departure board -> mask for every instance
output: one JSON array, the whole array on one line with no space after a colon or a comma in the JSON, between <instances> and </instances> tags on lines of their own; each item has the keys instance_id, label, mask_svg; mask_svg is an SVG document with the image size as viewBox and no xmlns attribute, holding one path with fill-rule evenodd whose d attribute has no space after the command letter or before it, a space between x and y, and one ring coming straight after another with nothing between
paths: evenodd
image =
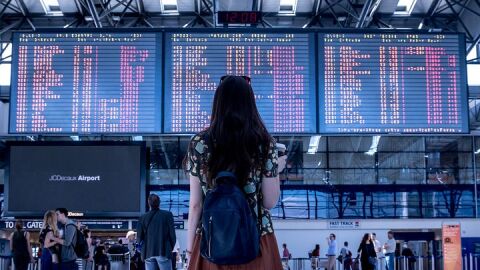
<instances>
[{"instance_id":1,"label":"departure board","mask_svg":"<svg viewBox=\"0 0 480 270\"><path fill-rule=\"evenodd\" d=\"M321 133L468 133L468 115L465 62L464 36L452 34L355 33L330 33L328 34L319 34L319 66L318 75L320 79L319 114Z\"/></svg>"},{"instance_id":2,"label":"departure board","mask_svg":"<svg viewBox=\"0 0 480 270\"><path fill-rule=\"evenodd\" d=\"M240 33L231 31L220 33L166 33L165 53L168 57L165 63L165 108L164 133L195 133L209 126L213 98L220 79L224 74L250 76L259 112L268 130L274 133L316 133L316 112L314 42L313 34L305 33Z\"/></svg>"},{"instance_id":3,"label":"departure board","mask_svg":"<svg viewBox=\"0 0 480 270\"><path fill-rule=\"evenodd\" d=\"M161 37L159 33L139 32L132 33L80 32L36 33L15 33L14 38L14 45L11 94L10 133L69 134L110 133L152 133L161 132L161 62L158 54L161 50Z\"/></svg>"}]
</instances>

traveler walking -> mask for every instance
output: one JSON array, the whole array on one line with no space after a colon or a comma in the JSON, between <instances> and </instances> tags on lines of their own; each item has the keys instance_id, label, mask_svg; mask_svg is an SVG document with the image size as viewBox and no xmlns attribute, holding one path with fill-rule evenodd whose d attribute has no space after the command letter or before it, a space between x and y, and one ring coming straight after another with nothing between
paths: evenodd
<instances>
[{"instance_id":1,"label":"traveler walking","mask_svg":"<svg viewBox=\"0 0 480 270\"><path fill-rule=\"evenodd\" d=\"M148 270L172 270L172 251L175 245L176 239L173 216L171 212L159 209L160 205L160 198L155 194L151 194L148 198L148 204L150 208L149 212L140 217L137 227L137 238L143 242L141 251L142 257L145 261L145 268Z\"/></svg>"},{"instance_id":2,"label":"traveler walking","mask_svg":"<svg viewBox=\"0 0 480 270\"><path fill-rule=\"evenodd\" d=\"M9 238L10 242L10 248L12 252L13 256L13 261L15 265L15 269L20 270L28 270L28 265L31 261L33 263L34 261L30 244L30 233L23 230L23 223L21 220L17 220L15 224L15 231L11 233Z\"/></svg>"}]
</instances>

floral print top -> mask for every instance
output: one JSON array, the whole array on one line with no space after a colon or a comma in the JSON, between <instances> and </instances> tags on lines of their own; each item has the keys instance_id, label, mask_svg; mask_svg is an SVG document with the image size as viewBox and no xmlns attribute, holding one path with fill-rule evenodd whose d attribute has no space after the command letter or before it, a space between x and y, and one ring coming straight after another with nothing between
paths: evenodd
<instances>
[{"instance_id":1,"label":"floral print top","mask_svg":"<svg viewBox=\"0 0 480 270\"><path fill-rule=\"evenodd\" d=\"M271 217L269 210L264 208L262 204L259 208L257 203L262 201L261 183L262 179L261 175L263 172L263 177L274 177L278 176L278 153L275 145L275 141L272 139L269 147L267 160L263 171L257 169L253 169L247 182L243 189L246 195L250 207L258 217L258 210L260 207L261 215L261 234L264 235L269 233L273 233L273 229ZM201 132L193 137L190 142L187 154L186 170L193 176L199 177L204 196L208 190L207 180L208 170L208 162L211 154L208 146L205 140L205 132Z\"/></svg>"}]
</instances>

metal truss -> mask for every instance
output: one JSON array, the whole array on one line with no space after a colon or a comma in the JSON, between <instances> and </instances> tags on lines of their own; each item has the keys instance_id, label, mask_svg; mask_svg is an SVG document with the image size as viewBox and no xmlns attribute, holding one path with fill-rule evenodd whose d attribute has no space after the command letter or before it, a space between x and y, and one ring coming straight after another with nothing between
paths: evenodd
<instances>
[{"instance_id":1,"label":"metal truss","mask_svg":"<svg viewBox=\"0 0 480 270\"><path fill-rule=\"evenodd\" d=\"M192 0L195 4L195 12L181 12L177 14L145 11L143 0L73 0L77 8L77 12L71 13L65 13L61 16L54 16L42 14L33 14L29 12L23 0L0 0L0 35L14 30L25 29L34 30L39 27L49 27L80 28L91 27L99 28L150 27L217 27L215 15L217 9L215 0ZM397 16L390 14L383 14L378 11L383 0L315 0L311 12L294 14L296 16L287 16L277 13L265 14L265 19L261 24L252 27L276 27L285 26L285 21L292 21L291 27L300 28L318 27L339 28L388 28L392 29L405 27L423 29L434 28L449 31L464 31L470 45L469 52L479 41L479 35L474 36L472 31L464 22L460 15L466 11L480 17L480 12L467 5L472 2L480 8L480 0L433 0L429 9L425 14L406 16ZM252 10L262 10L263 0L252 0Z\"/></svg>"}]
</instances>

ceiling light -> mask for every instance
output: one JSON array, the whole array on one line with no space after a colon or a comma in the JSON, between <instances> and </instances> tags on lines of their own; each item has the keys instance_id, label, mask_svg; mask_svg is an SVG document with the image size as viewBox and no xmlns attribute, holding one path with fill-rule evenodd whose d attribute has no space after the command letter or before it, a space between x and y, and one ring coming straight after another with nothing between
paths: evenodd
<instances>
[{"instance_id":1,"label":"ceiling light","mask_svg":"<svg viewBox=\"0 0 480 270\"><path fill-rule=\"evenodd\" d=\"M417 1L418 0L399 0L397 6L395 10L394 15L400 15L409 16L412 12Z\"/></svg>"},{"instance_id":2,"label":"ceiling light","mask_svg":"<svg viewBox=\"0 0 480 270\"><path fill-rule=\"evenodd\" d=\"M279 14L289 15L293 15L296 13L297 1L298 0L280 0L280 5Z\"/></svg>"},{"instance_id":3,"label":"ceiling light","mask_svg":"<svg viewBox=\"0 0 480 270\"><path fill-rule=\"evenodd\" d=\"M60 6L58 2L58 0L42 0L40 1L43 7L46 14L49 15L57 15L55 16L63 15L62 10L61 12Z\"/></svg>"},{"instance_id":4,"label":"ceiling light","mask_svg":"<svg viewBox=\"0 0 480 270\"><path fill-rule=\"evenodd\" d=\"M160 0L160 2L162 13L170 13L168 14L174 13L178 14L178 5L177 0Z\"/></svg>"}]
</instances>

